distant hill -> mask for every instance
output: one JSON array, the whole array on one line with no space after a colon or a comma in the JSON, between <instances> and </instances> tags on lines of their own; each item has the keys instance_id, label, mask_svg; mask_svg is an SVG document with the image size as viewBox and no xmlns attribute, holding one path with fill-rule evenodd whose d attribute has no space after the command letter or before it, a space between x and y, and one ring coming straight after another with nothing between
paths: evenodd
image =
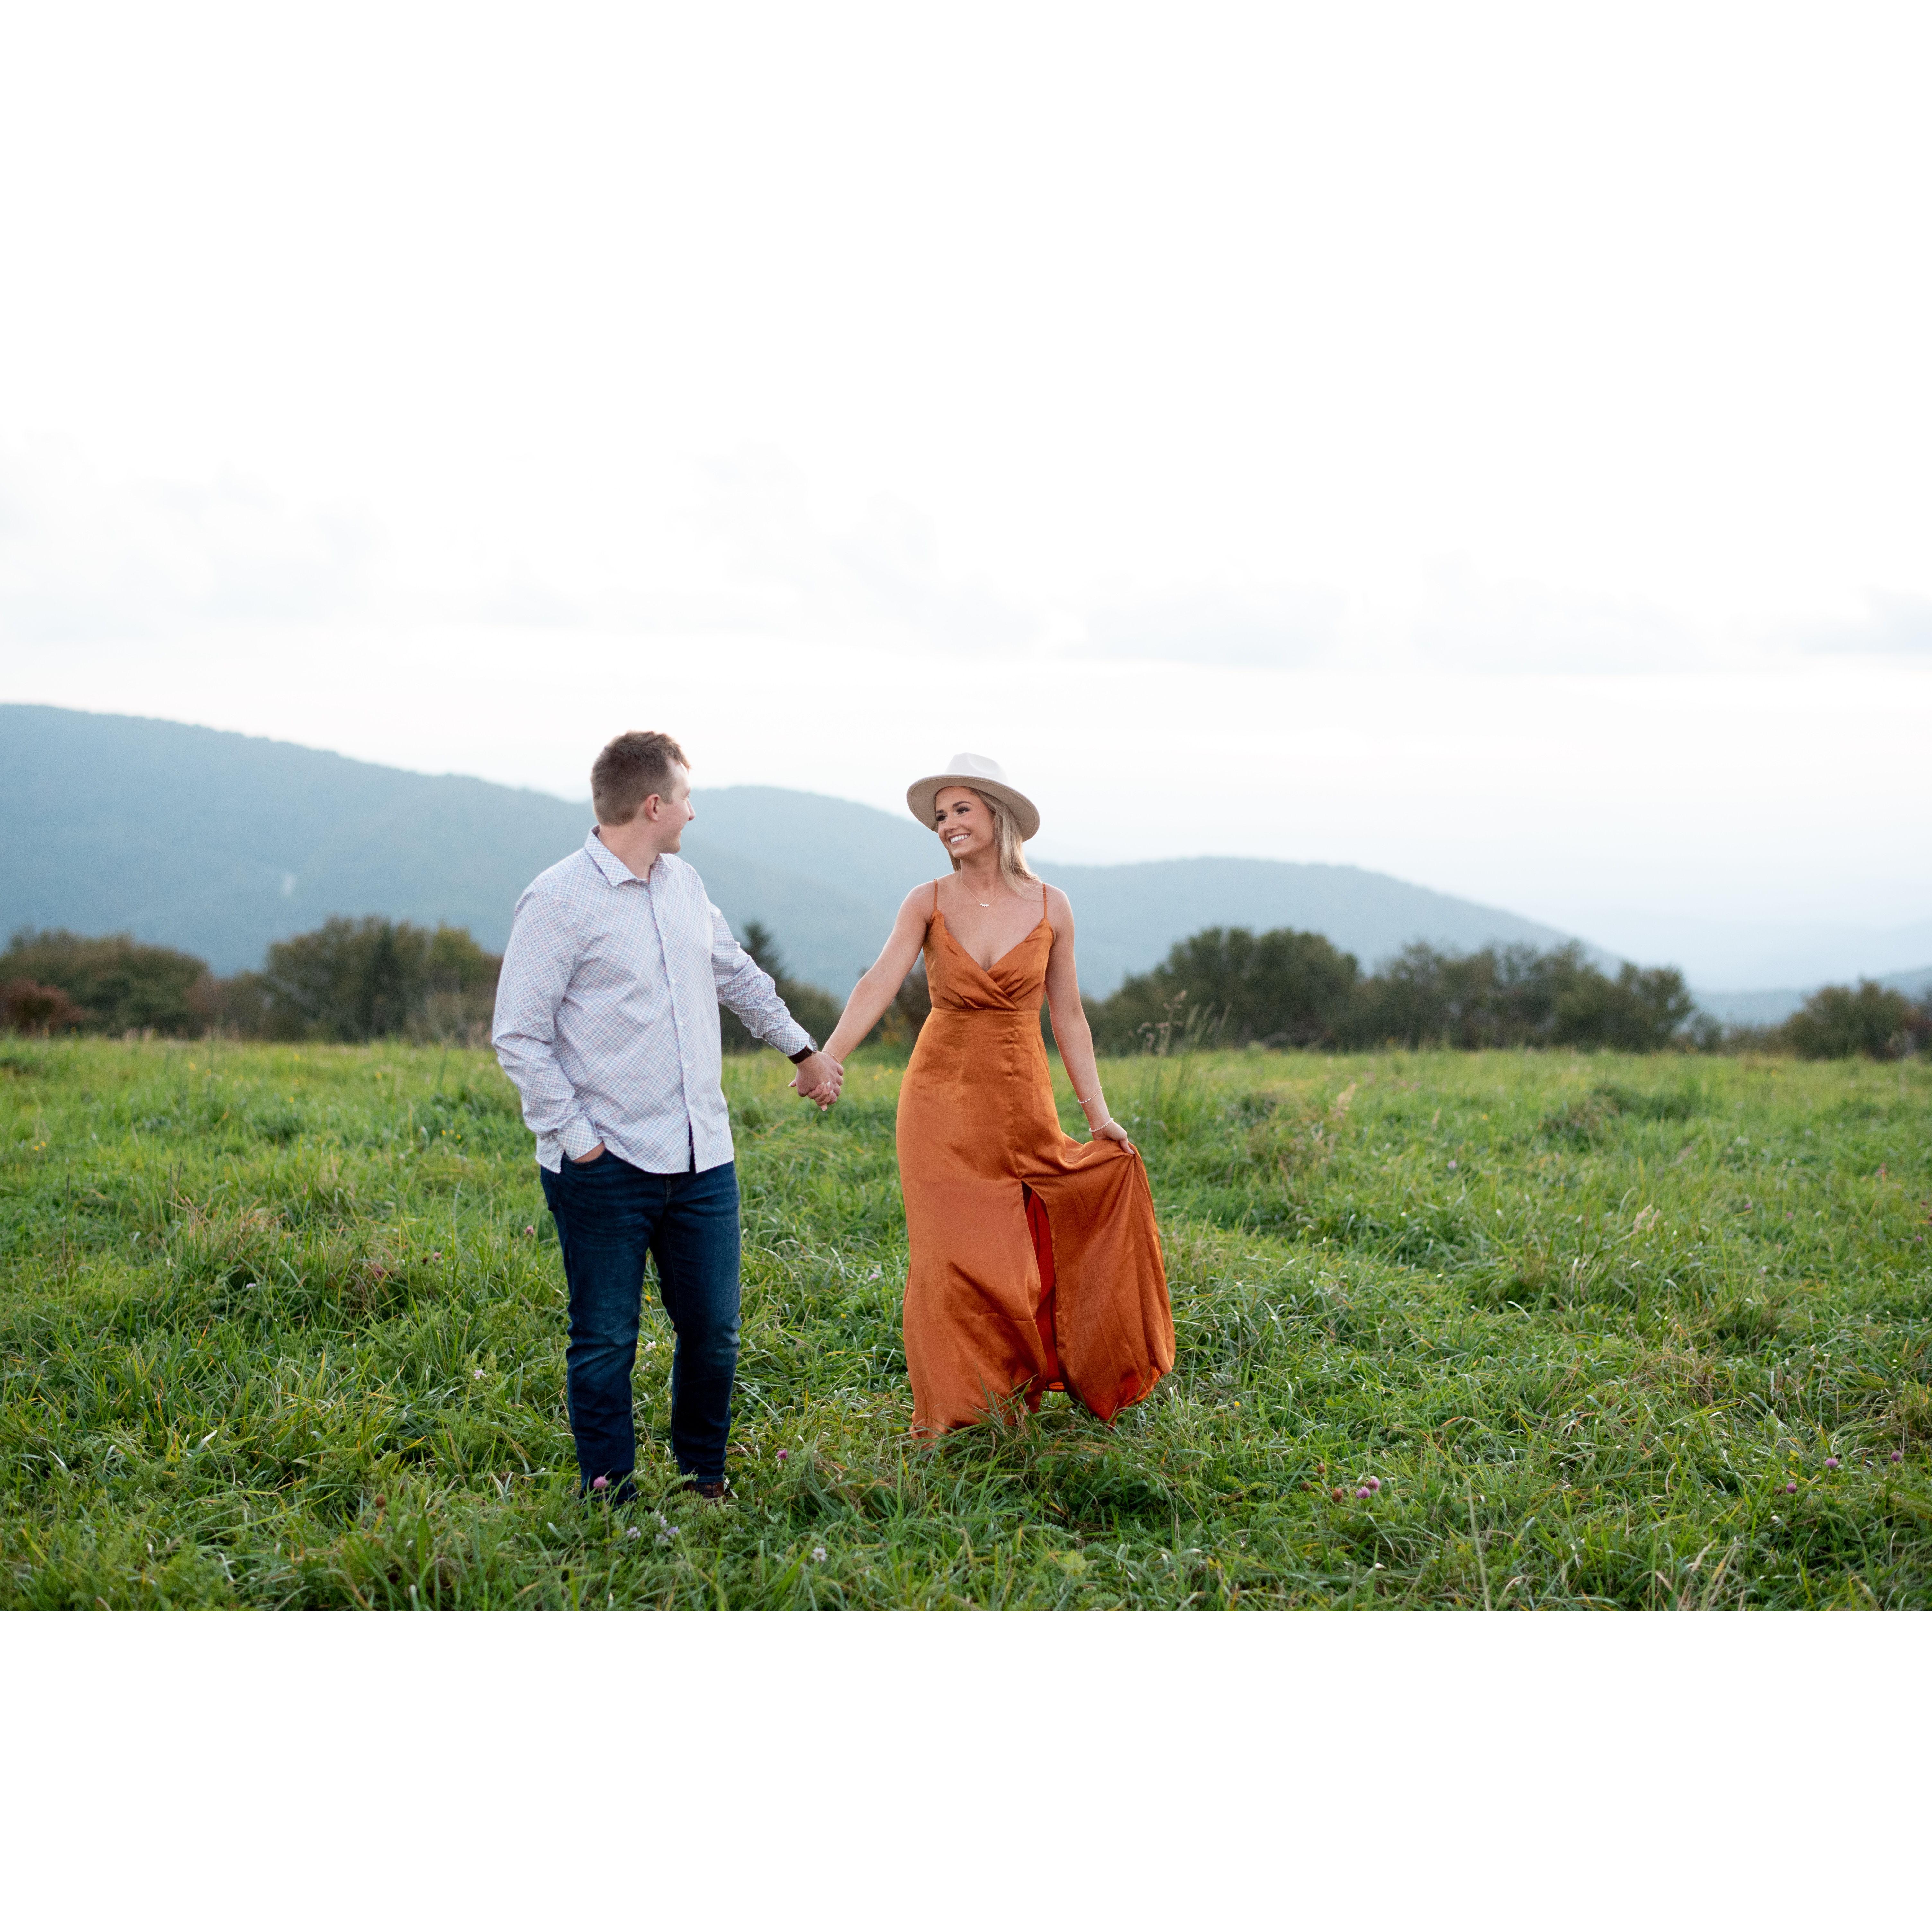
<instances>
[{"instance_id":1,"label":"distant hill","mask_svg":"<svg viewBox=\"0 0 1932 1932\"><path fill-rule=\"evenodd\" d=\"M264 739L164 722L28 706L0 705L0 931L53 925L92 934L121 930L200 954L222 973L258 964L267 944L343 912L464 925L487 947L501 949L516 898L531 877L580 844L591 821L589 806L468 778L425 776ZM1174 940L1212 923L1317 930L1370 965L1414 938L1465 949L1492 940L1550 946L1566 935L1520 917L1352 867L1209 858L1111 866L1040 865L1075 904L1084 985L1097 995L1158 961ZM842 994L876 953L902 895L944 864L933 840L909 818L814 794L750 786L701 790L685 850L734 927L760 919L777 934L795 974Z\"/></svg>"},{"instance_id":2,"label":"distant hill","mask_svg":"<svg viewBox=\"0 0 1932 1932\"><path fill-rule=\"evenodd\" d=\"M1701 991L1696 994L1701 1007L1726 1024L1775 1026L1802 1006L1812 989L1784 988L1734 992ZM1918 1003L1932 998L1932 964L1901 973L1875 976L1881 986L1904 994Z\"/></svg>"},{"instance_id":3,"label":"distant hill","mask_svg":"<svg viewBox=\"0 0 1932 1932\"><path fill-rule=\"evenodd\" d=\"M1570 936L1520 916L1354 867L1233 858L1199 858L1101 866L1034 861L1038 872L1067 892L1075 910L1082 986L1097 996L1112 991L1127 974L1155 964L1176 940L1210 925L1294 928L1321 932L1369 967L1417 938L1462 950L1493 941L1554 946ZM802 975L842 994L875 956L905 892L938 874L946 863L932 837L912 820L862 805L772 788L734 787L698 794L698 815L684 846L712 886L714 898L735 922L741 916L724 894L724 866L751 856L790 878L799 901L793 911L747 910L773 928ZM855 898L867 904L870 922L853 926L844 905ZM836 878L836 889L815 881Z\"/></svg>"}]
</instances>

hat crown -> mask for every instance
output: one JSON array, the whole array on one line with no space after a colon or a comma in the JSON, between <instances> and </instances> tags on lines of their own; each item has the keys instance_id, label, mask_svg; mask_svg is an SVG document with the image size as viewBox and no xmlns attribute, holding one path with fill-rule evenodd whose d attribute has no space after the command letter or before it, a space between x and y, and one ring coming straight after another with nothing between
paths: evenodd
<instances>
[{"instance_id":1,"label":"hat crown","mask_svg":"<svg viewBox=\"0 0 1932 1932\"><path fill-rule=\"evenodd\" d=\"M996 760L968 752L954 753L946 767L946 776L964 778L977 778L998 783L1006 782L1003 767Z\"/></svg>"},{"instance_id":2,"label":"hat crown","mask_svg":"<svg viewBox=\"0 0 1932 1932\"><path fill-rule=\"evenodd\" d=\"M1000 762L976 752L955 752L945 770L916 781L907 789L907 803L914 816L928 828L934 826L938 796L951 786L976 788L1011 810L1022 839L1032 838L1039 829L1040 815L1033 802L1007 780Z\"/></svg>"}]
</instances>

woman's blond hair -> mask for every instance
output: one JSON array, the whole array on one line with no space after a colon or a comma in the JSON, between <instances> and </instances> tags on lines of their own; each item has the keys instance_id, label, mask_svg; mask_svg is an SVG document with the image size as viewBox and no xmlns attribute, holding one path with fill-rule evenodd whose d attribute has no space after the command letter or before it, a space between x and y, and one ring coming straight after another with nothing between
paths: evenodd
<instances>
[{"instance_id":1,"label":"woman's blond hair","mask_svg":"<svg viewBox=\"0 0 1932 1932\"><path fill-rule=\"evenodd\" d=\"M999 799L970 786L963 786L986 807L994 823L998 867L1002 878L1016 891L1028 884L1042 883L1028 867L1024 856L1024 843L1011 810ZM955 854L951 860L956 873L960 869L960 859Z\"/></svg>"}]
</instances>

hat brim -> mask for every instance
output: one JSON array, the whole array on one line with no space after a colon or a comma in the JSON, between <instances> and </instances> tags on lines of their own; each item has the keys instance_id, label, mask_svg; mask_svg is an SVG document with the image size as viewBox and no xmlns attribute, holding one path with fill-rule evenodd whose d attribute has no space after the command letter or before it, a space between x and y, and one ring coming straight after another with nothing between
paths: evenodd
<instances>
[{"instance_id":1,"label":"hat brim","mask_svg":"<svg viewBox=\"0 0 1932 1932\"><path fill-rule=\"evenodd\" d=\"M1030 840L1039 830L1040 814L1031 800L1012 786L1000 782L953 773L942 773L917 779L907 790L907 802L913 816L929 831L934 829L937 795L943 790L959 787L997 797L1012 812L1022 840Z\"/></svg>"}]
</instances>

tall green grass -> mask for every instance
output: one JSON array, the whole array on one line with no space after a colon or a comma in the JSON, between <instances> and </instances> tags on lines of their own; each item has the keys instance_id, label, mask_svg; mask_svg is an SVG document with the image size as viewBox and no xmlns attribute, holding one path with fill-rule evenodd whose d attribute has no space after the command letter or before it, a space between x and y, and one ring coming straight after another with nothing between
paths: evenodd
<instances>
[{"instance_id":1,"label":"tall green grass","mask_svg":"<svg viewBox=\"0 0 1932 1932\"><path fill-rule=\"evenodd\" d=\"M47 1606L1922 1606L1932 1600L1931 1069L1503 1054L1194 1055L1111 1064L1108 1092L1146 1154L1166 1241L1180 1350L1174 1375L1109 1430L1054 1396L1028 1424L913 1444L898 1318L906 1257L892 1144L897 1070L855 1062L844 1102L822 1120L789 1095L773 1055L728 1066L746 1199L746 1314L731 1508L672 1499L667 1445L669 1330L654 1314L637 1379L646 1500L626 1510L578 1504L562 1395L563 1282L514 1095L487 1055L461 1050L0 1042L0 1603Z\"/></svg>"}]
</instances>

